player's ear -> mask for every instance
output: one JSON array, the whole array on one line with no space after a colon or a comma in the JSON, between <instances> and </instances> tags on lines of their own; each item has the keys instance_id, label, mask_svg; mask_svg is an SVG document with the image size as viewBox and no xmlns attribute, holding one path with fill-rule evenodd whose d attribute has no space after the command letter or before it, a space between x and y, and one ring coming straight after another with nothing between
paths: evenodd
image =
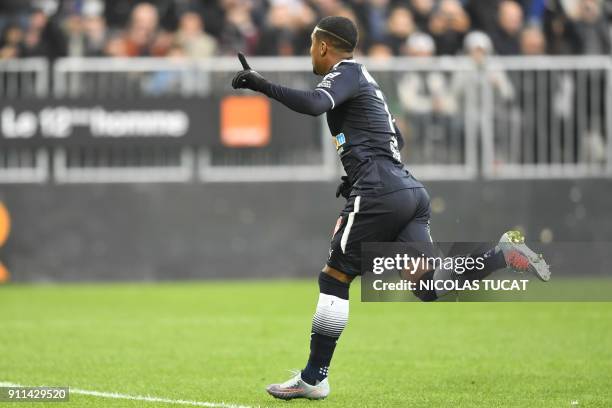
<instances>
[{"instance_id":1,"label":"player's ear","mask_svg":"<svg viewBox=\"0 0 612 408\"><path fill-rule=\"evenodd\" d=\"M328 49L328 46L326 42L321 40L319 50L320 57L324 57L327 53Z\"/></svg>"}]
</instances>

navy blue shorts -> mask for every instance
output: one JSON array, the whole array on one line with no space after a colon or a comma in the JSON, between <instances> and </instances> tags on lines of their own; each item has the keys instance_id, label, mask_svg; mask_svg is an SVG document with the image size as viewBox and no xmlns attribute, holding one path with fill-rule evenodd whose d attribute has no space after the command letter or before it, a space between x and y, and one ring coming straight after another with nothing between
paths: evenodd
<instances>
[{"instance_id":1,"label":"navy blue shorts","mask_svg":"<svg viewBox=\"0 0 612 408\"><path fill-rule=\"evenodd\" d=\"M331 241L330 252L327 265L346 274L353 276L361 274L361 244L368 242L412 242L423 243L422 252L429 256L434 256L434 249L430 233L430 218L431 212L429 196L425 188L409 188L378 196L356 196L350 197L341 213L336 225Z\"/></svg>"}]
</instances>

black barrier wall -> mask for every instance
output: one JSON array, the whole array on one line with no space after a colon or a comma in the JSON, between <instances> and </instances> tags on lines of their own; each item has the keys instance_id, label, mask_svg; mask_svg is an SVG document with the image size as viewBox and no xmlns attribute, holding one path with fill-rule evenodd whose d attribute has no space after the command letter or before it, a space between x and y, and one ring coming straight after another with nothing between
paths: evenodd
<instances>
[{"instance_id":1,"label":"black barrier wall","mask_svg":"<svg viewBox=\"0 0 612 408\"><path fill-rule=\"evenodd\" d=\"M8 268L14 281L41 281L154 280L223 278L312 277L317 275L327 256L329 239L343 200L334 198L335 183L236 183L220 184L72 185L5 185L0 188L0 197L10 212L12 228L6 244L0 251L0 259ZM436 182L427 183L433 206L432 234L437 241L465 241L496 240L507 229L521 227L530 240L583 241L612 241L612 182L604 180Z\"/></svg>"}]
</instances>

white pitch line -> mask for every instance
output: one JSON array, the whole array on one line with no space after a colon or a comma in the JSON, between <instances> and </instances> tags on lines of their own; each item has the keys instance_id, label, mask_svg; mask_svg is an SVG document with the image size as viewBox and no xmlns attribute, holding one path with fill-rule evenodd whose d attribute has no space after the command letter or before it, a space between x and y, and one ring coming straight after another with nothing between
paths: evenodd
<instances>
[{"instance_id":1,"label":"white pitch line","mask_svg":"<svg viewBox=\"0 0 612 408\"><path fill-rule=\"evenodd\" d=\"M254 408L249 406L232 404L221 402L207 402L188 400L163 398L150 396L134 395L130 395L111 392L105 392L86 390L69 387L69 394L76 394L85 395L103 398L118 399L142 401L149 402L182 405L206 407L211 408ZM0 382L0 387L24 387L24 385L8 382Z\"/></svg>"}]
</instances>

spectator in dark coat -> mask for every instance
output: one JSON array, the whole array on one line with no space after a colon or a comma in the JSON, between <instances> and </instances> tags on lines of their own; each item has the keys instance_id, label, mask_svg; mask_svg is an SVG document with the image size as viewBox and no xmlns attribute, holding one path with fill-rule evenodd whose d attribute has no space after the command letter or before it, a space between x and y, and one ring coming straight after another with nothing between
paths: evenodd
<instances>
[{"instance_id":1,"label":"spectator in dark coat","mask_svg":"<svg viewBox=\"0 0 612 408\"><path fill-rule=\"evenodd\" d=\"M429 22L431 17L433 13L434 5L434 0L410 0L410 9L413 15L414 21L416 26L418 30L425 33L429 33Z\"/></svg>"},{"instance_id":2,"label":"spectator in dark coat","mask_svg":"<svg viewBox=\"0 0 612 408\"><path fill-rule=\"evenodd\" d=\"M501 0L466 0L464 3L466 10L469 14L472 25L472 29L482 31L486 33L490 36L497 28L498 12L498 6Z\"/></svg>"},{"instance_id":3,"label":"spectator in dark coat","mask_svg":"<svg viewBox=\"0 0 612 408\"><path fill-rule=\"evenodd\" d=\"M563 8L560 0L550 0L544 14L544 32L546 37L546 41L548 45L547 52L554 55L576 54L581 52L581 41L576 30L575 24L570 19Z\"/></svg>"},{"instance_id":4,"label":"spectator in dark coat","mask_svg":"<svg viewBox=\"0 0 612 408\"><path fill-rule=\"evenodd\" d=\"M498 54L503 55L516 55L520 54L520 35L523 25L523 11L520 5L514 1L504 0L499 4L498 17L498 23L499 27L491 34L494 46Z\"/></svg>"},{"instance_id":5,"label":"spectator in dark coat","mask_svg":"<svg viewBox=\"0 0 612 408\"><path fill-rule=\"evenodd\" d=\"M286 56L294 54L292 22L292 17L290 9L287 4L280 3L271 5L269 10L264 28L260 35L258 43L257 54L262 55L282 55Z\"/></svg>"},{"instance_id":6,"label":"spectator in dark coat","mask_svg":"<svg viewBox=\"0 0 612 408\"><path fill-rule=\"evenodd\" d=\"M220 36L220 44L222 53L230 55L234 55L238 51L244 52L252 55L255 51L259 41L259 33L258 28L254 22L248 5L244 3L237 3L226 10L225 21L223 30Z\"/></svg>"},{"instance_id":7,"label":"spectator in dark coat","mask_svg":"<svg viewBox=\"0 0 612 408\"><path fill-rule=\"evenodd\" d=\"M470 21L468 16L462 7L458 0L442 0L437 11L433 15L430 20L429 31L435 40L437 53L439 55L454 55L463 47L463 40L470 27Z\"/></svg>"},{"instance_id":8,"label":"spectator in dark coat","mask_svg":"<svg viewBox=\"0 0 612 408\"><path fill-rule=\"evenodd\" d=\"M582 0L580 1L578 18L576 22L576 31L581 43L581 54L594 55L609 54L611 49L610 44L610 33L609 26L602 12L602 4L596 0Z\"/></svg>"},{"instance_id":9,"label":"spectator in dark coat","mask_svg":"<svg viewBox=\"0 0 612 408\"><path fill-rule=\"evenodd\" d=\"M34 10L30 16L29 20L29 24L24 36L23 44L21 49L20 56L25 57L45 57L51 60L67 55L67 42L63 33L54 20L50 19L42 10Z\"/></svg>"},{"instance_id":10,"label":"spectator in dark coat","mask_svg":"<svg viewBox=\"0 0 612 408\"><path fill-rule=\"evenodd\" d=\"M399 55L403 53L407 38L415 31L415 28L412 14L409 9L402 7L396 7L391 12L387 21L387 34L384 42L390 46L394 55Z\"/></svg>"}]
</instances>

